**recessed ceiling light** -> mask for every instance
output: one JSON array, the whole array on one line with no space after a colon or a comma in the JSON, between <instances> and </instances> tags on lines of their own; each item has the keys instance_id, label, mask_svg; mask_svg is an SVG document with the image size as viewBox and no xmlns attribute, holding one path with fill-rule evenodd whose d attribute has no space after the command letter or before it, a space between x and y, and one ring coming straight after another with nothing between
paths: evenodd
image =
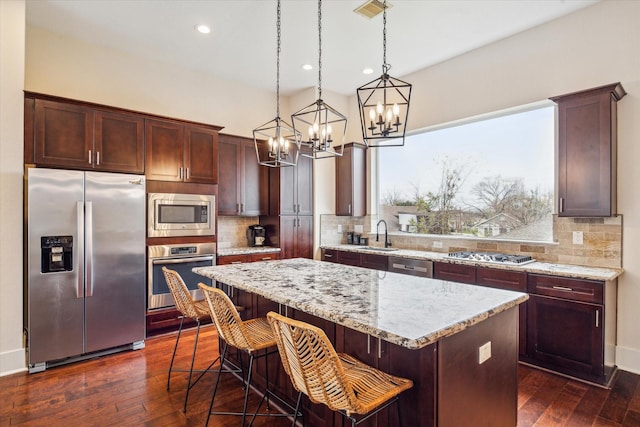
<instances>
[{"instance_id":1,"label":"recessed ceiling light","mask_svg":"<svg viewBox=\"0 0 640 427\"><path fill-rule=\"evenodd\" d=\"M211 31L210 27L204 24L200 24L195 26L195 29L199 32L203 34L209 34Z\"/></svg>"},{"instance_id":2,"label":"recessed ceiling light","mask_svg":"<svg viewBox=\"0 0 640 427\"><path fill-rule=\"evenodd\" d=\"M366 67L368 68L364 68L362 71L363 74L368 75L373 73L373 70L374 69Z\"/></svg>"},{"instance_id":3,"label":"recessed ceiling light","mask_svg":"<svg viewBox=\"0 0 640 427\"><path fill-rule=\"evenodd\" d=\"M308 71L313 69L312 65L308 64L304 64L300 67L304 70Z\"/></svg>"}]
</instances>

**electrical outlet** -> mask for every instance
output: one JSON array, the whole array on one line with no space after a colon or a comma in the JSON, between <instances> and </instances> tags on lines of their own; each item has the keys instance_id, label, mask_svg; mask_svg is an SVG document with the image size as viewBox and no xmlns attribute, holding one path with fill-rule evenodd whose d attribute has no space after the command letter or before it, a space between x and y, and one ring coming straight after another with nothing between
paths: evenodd
<instances>
[{"instance_id":1,"label":"electrical outlet","mask_svg":"<svg viewBox=\"0 0 640 427\"><path fill-rule=\"evenodd\" d=\"M337 233L341 233L343 232L343 228L342 224L338 224L337 227Z\"/></svg>"},{"instance_id":2,"label":"electrical outlet","mask_svg":"<svg viewBox=\"0 0 640 427\"><path fill-rule=\"evenodd\" d=\"M572 236L573 244L580 245L584 244L583 243L583 232L581 231L574 231L572 234Z\"/></svg>"},{"instance_id":3,"label":"electrical outlet","mask_svg":"<svg viewBox=\"0 0 640 427\"><path fill-rule=\"evenodd\" d=\"M362 233L363 231L363 225L355 225L354 227L354 231L358 233Z\"/></svg>"},{"instance_id":4,"label":"electrical outlet","mask_svg":"<svg viewBox=\"0 0 640 427\"><path fill-rule=\"evenodd\" d=\"M491 341L490 341L479 347L479 362L477 363L481 364L483 363L490 358L491 358Z\"/></svg>"},{"instance_id":5,"label":"electrical outlet","mask_svg":"<svg viewBox=\"0 0 640 427\"><path fill-rule=\"evenodd\" d=\"M434 241L432 245L433 248L441 248L443 247L443 243L440 241Z\"/></svg>"}]
</instances>

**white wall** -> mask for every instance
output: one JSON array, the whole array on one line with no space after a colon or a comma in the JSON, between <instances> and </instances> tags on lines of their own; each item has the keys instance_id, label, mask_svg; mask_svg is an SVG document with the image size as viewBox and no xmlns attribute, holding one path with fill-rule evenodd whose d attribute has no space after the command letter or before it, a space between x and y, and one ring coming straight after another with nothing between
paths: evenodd
<instances>
[{"instance_id":1,"label":"white wall","mask_svg":"<svg viewBox=\"0 0 640 427\"><path fill-rule=\"evenodd\" d=\"M0 201L0 376L25 369L25 355L22 340L23 312L22 283L22 225L23 151L23 108L25 25L25 2L21 0L0 1Z\"/></svg>"},{"instance_id":2,"label":"white wall","mask_svg":"<svg viewBox=\"0 0 640 427\"><path fill-rule=\"evenodd\" d=\"M640 321L637 308L640 304L640 196L637 190L640 174L640 54L640 1L610 0L592 6L557 20L410 75L399 77L413 84L409 128L413 130L538 101L551 97L620 81L629 94L618 103L618 212L623 215L623 267L625 271L619 280L618 315L618 331L616 363L620 368L640 373ZM358 106L355 96L351 100L352 110ZM349 130L356 134L355 122Z\"/></svg>"}]
</instances>

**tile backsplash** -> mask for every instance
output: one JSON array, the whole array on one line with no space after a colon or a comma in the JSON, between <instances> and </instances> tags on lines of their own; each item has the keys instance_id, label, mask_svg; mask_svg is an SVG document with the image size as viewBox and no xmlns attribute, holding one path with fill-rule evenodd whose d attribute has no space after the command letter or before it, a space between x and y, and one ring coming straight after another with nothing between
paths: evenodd
<instances>
[{"instance_id":1,"label":"tile backsplash","mask_svg":"<svg viewBox=\"0 0 640 427\"><path fill-rule=\"evenodd\" d=\"M464 250L502 252L512 254L530 255L536 260L546 262L597 267L622 268L622 216L603 218L560 218L553 215L553 242L536 242L526 241L494 240L453 236L414 235L409 233L397 232L390 234L390 239L396 248L437 252L443 253ZM346 244L346 233L354 230L356 225L362 225L366 233L371 233L371 217L344 217L332 215L321 215L320 225L321 245L329 245ZM582 232L582 244L574 244L574 232ZM370 238L369 245L376 246L382 243Z\"/></svg>"},{"instance_id":2,"label":"tile backsplash","mask_svg":"<svg viewBox=\"0 0 640 427\"><path fill-rule=\"evenodd\" d=\"M260 222L258 217L246 217L220 216L216 219L218 220L217 240L218 248L227 248L244 247L248 246L246 231L249 226Z\"/></svg>"}]
</instances>

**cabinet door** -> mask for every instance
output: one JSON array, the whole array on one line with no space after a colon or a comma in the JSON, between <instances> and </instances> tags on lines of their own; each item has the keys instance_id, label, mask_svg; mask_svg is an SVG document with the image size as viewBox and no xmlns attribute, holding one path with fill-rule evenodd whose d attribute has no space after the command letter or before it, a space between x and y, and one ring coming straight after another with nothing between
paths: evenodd
<instances>
[{"instance_id":1,"label":"cabinet door","mask_svg":"<svg viewBox=\"0 0 640 427\"><path fill-rule=\"evenodd\" d=\"M296 235L294 256L304 258L313 259L313 216L298 216L297 221Z\"/></svg>"},{"instance_id":2,"label":"cabinet door","mask_svg":"<svg viewBox=\"0 0 640 427\"><path fill-rule=\"evenodd\" d=\"M298 204L296 195L297 187L297 168L301 167L304 161L302 156L300 156L298 164L296 167L284 167L279 169L279 177L280 187L279 191L280 195L279 206L279 213L282 215L296 215L298 210ZM274 209L270 206L271 214L277 214Z\"/></svg>"},{"instance_id":3,"label":"cabinet door","mask_svg":"<svg viewBox=\"0 0 640 427\"><path fill-rule=\"evenodd\" d=\"M536 295L531 295L528 304L528 355L540 362L544 367L579 376L586 374L601 378L604 374L603 327L603 307L599 305L588 304Z\"/></svg>"},{"instance_id":4,"label":"cabinet door","mask_svg":"<svg viewBox=\"0 0 640 427\"><path fill-rule=\"evenodd\" d=\"M476 283L476 266L435 262L434 265L434 273L433 277L436 279L447 280L461 283L474 284Z\"/></svg>"},{"instance_id":5,"label":"cabinet door","mask_svg":"<svg viewBox=\"0 0 640 427\"><path fill-rule=\"evenodd\" d=\"M361 261L360 265L363 267L383 271L388 271L388 266L389 264L387 255L369 254L361 254Z\"/></svg>"},{"instance_id":6,"label":"cabinet door","mask_svg":"<svg viewBox=\"0 0 640 427\"><path fill-rule=\"evenodd\" d=\"M297 213L300 215L313 215L313 160L304 156L300 156L296 167L294 168L297 175L296 181L297 187L296 191L297 205Z\"/></svg>"},{"instance_id":7,"label":"cabinet door","mask_svg":"<svg viewBox=\"0 0 640 427\"><path fill-rule=\"evenodd\" d=\"M202 127L194 126L186 126L184 130L184 167L183 178L185 182L211 184L218 184L218 132L214 130Z\"/></svg>"},{"instance_id":8,"label":"cabinet door","mask_svg":"<svg viewBox=\"0 0 640 427\"><path fill-rule=\"evenodd\" d=\"M93 155L95 168L100 170L127 173L144 173L144 121L141 117L130 114L117 113L97 110L95 114L94 145L95 149Z\"/></svg>"},{"instance_id":9,"label":"cabinet door","mask_svg":"<svg viewBox=\"0 0 640 427\"><path fill-rule=\"evenodd\" d=\"M280 239L281 259L295 258L295 243L297 231L297 224L298 218L295 216L282 216L280 219Z\"/></svg>"},{"instance_id":10,"label":"cabinet door","mask_svg":"<svg viewBox=\"0 0 640 427\"><path fill-rule=\"evenodd\" d=\"M527 273L523 272L494 269L482 267L477 267L476 272L476 282L478 285L527 293ZM519 354L526 355L527 349L527 302L519 304L519 327L518 344Z\"/></svg>"},{"instance_id":11,"label":"cabinet door","mask_svg":"<svg viewBox=\"0 0 640 427\"><path fill-rule=\"evenodd\" d=\"M257 160L255 146L253 140L246 139L241 145L242 168L240 170L241 175L240 180L243 185L242 188L241 215L256 216L266 214L268 209L268 168L259 164Z\"/></svg>"},{"instance_id":12,"label":"cabinet door","mask_svg":"<svg viewBox=\"0 0 640 427\"><path fill-rule=\"evenodd\" d=\"M265 261L272 260L276 260L280 259L280 257L279 253L256 253L251 255L251 262Z\"/></svg>"},{"instance_id":13,"label":"cabinet door","mask_svg":"<svg viewBox=\"0 0 640 427\"><path fill-rule=\"evenodd\" d=\"M366 216L366 147L359 144L350 143L344 146L343 156L336 158L336 215L341 216Z\"/></svg>"},{"instance_id":14,"label":"cabinet door","mask_svg":"<svg viewBox=\"0 0 640 427\"><path fill-rule=\"evenodd\" d=\"M337 251L333 249L322 249L322 260L324 261L338 263L338 251Z\"/></svg>"},{"instance_id":15,"label":"cabinet door","mask_svg":"<svg viewBox=\"0 0 640 427\"><path fill-rule=\"evenodd\" d=\"M609 216L616 214L617 207L616 186L617 107L616 102L626 94L620 83L553 98L558 104L558 215L578 217Z\"/></svg>"},{"instance_id":16,"label":"cabinet door","mask_svg":"<svg viewBox=\"0 0 640 427\"><path fill-rule=\"evenodd\" d=\"M244 254L240 254L238 255L231 255L219 256L217 259L217 264L220 265L239 264L244 263L251 262L250 255Z\"/></svg>"},{"instance_id":17,"label":"cabinet door","mask_svg":"<svg viewBox=\"0 0 640 427\"><path fill-rule=\"evenodd\" d=\"M338 251L338 262L341 264L353 266L361 266L361 258L360 254L356 252L344 251Z\"/></svg>"},{"instance_id":18,"label":"cabinet door","mask_svg":"<svg viewBox=\"0 0 640 427\"><path fill-rule=\"evenodd\" d=\"M221 166L219 172L218 197L218 215L237 215L239 212L240 189L239 170L241 161L235 140L226 135L220 135L219 142L219 162Z\"/></svg>"},{"instance_id":19,"label":"cabinet door","mask_svg":"<svg viewBox=\"0 0 640 427\"><path fill-rule=\"evenodd\" d=\"M184 126L177 123L166 121L148 119L145 123L146 151L145 161L146 167L145 175L148 179L166 181L182 181L184 173L183 163L184 147L183 140Z\"/></svg>"},{"instance_id":20,"label":"cabinet door","mask_svg":"<svg viewBox=\"0 0 640 427\"><path fill-rule=\"evenodd\" d=\"M93 111L88 108L75 105L42 100L35 100L35 163L38 165L67 167L81 169L92 169L93 161Z\"/></svg>"}]
</instances>

